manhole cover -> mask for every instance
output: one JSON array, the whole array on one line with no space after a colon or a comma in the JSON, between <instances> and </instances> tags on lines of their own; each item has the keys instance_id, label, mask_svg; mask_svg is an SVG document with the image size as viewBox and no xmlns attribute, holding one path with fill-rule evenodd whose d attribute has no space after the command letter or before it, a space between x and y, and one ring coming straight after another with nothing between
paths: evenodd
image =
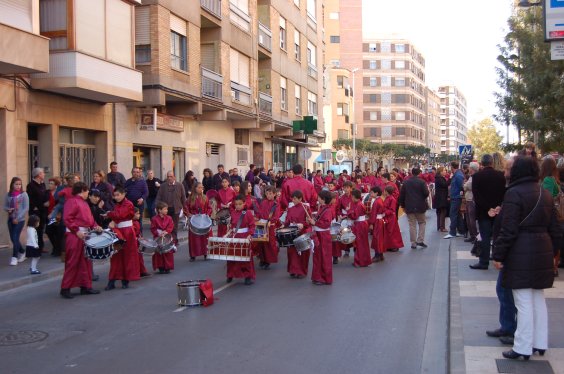
<instances>
[{"instance_id":1,"label":"manhole cover","mask_svg":"<svg viewBox=\"0 0 564 374\"><path fill-rule=\"evenodd\" d=\"M545 360L529 360L531 361L516 360L496 359L497 368L499 373L520 374L555 374L549 362Z\"/></svg>"},{"instance_id":2,"label":"manhole cover","mask_svg":"<svg viewBox=\"0 0 564 374\"><path fill-rule=\"evenodd\" d=\"M17 345L28 344L41 341L48 337L48 333L40 331L13 331L9 332L0 332L0 346L8 346Z\"/></svg>"}]
</instances>

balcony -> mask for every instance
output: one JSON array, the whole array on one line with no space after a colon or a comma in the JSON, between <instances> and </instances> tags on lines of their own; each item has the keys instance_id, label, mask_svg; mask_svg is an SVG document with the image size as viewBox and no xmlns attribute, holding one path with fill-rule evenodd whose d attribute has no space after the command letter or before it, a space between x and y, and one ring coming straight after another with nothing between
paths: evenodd
<instances>
[{"instance_id":1,"label":"balcony","mask_svg":"<svg viewBox=\"0 0 564 374\"><path fill-rule=\"evenodd\" d=\"M68 51L57 53L51 53L49 57L50 73L40 74L32 74L31 85L35 88L105 103L114 102L142 101L142 72L76 51Z\"/></svg>"},{"instance_id":2,"label":"balcony","mask_svg":"<svg viewBox=\"0 0 564 374\"><path fill-rule=\"evenodd\" d=\"M261 92L259 92L259 111L264 114L270 115L271 117L272 113L272 96L269 95Z\"/></svg>"},{"instance_id":3,"label":"balcony","mask_svg":"<svg viewBox=\"0 0 564 374\"><path fill-rule=\"evenodd\" d=\"M222 91L223 79L222 75L216 73L212 71L205 68L201 68L202 72L202 96L205 97L222 101Z\"/></svg>"},{"instance_id":4,"label":"balcony","mask_svg":"<svg viewBox=\"0 0 564 374\"><path fill-rule=\"evenodd\" d=\"M0 75L5 74L21 74L49 72L49 39L42 36L18 29L4 24L0 24L0 55Z\"/></svg>"},{"instance_id":5,"label":"balcony","mask_svg":"<svg viewBox=\"0 0 564 374\"><path fill-rule=\"evenodd\" d=\"M317 68L315 66L310 63L308 63L308 75L313 78L316 79L317 79L317 73L318 75Z\"/></svg>"},{"instance_id":6,"label":"balcony","mask_svg":"<svg viewBox=\"0 0 564 374\"><path fill-rule=\"evenodd\" d=\"M221 19L221 0L200 0L201 6L204 9L219 19Z\"/></svg>"},{"instance_id":7,"label":"balcony","mask_svg":"<svg viewBox=\"0 0 564 374\"><path fill-rule=\"evenodd\" d=\"M269 51L271 51L272 45L272 34L270 29L261 23L259 21L258 36L258 41L259 45Z\"/></svg>"},{"instance_id":8,"label":"balcony","mask_svg":"<svg viewBox=\"0 0 564 374\"><path fill-rule=\"evenodd\" d=\"M251 92L250 88L237 83L232 81L231 84L231 88L232 100L239 103L240 104L247 105L251 105Z\"/></svg>"},{"instance_id":9,"label":"balcony","mask_svg":"<svg viewBox=\"0 0 564 374\"><path fill-rule=\"evenodd\" d=\"M230 3L230 18L231 22L243 30L249 33L251 31L250 27L251 19L249 15L239 8L232 3Z\"/></svg>"}]
</instances>

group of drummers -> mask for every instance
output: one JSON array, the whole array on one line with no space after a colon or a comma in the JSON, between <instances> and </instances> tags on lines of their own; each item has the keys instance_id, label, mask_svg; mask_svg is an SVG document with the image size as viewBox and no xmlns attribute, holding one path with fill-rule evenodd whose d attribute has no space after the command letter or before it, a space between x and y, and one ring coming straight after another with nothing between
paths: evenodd
<instances>
[{"instance_id":1,"label":"group of drummers","mask_svg":"<svg viewBox=\"0 0 564 374\"><path fill-rule=\"evenodd\" d=\"M312 256L311 280L316 285L328 285L333 283L332 269L343 256L347 258L354 249L353 267L365 267L384 260L385 251L397 251L403 244L397 220L397 204L399 188L387 172L351 179L345 172L337 180L331 172L325 177L314 175L311 181L303 177L303 167L297 163L292 169L293 177L285 179L280 189L268 185L264 190L264 196L261 200L254 198L252 185L245 180L236 191L227 177L222 180L222 189L204 194L203 183L196 182L183 208L187 224L190 262L200 257L227 260L226 282L232 282L234 278L242 278L247 286L253 284L256 278L254 256L259 258L259 268L266 270L278 261L280 248L287 248L287 270L291 278L301 279L308 275L309 261ZM117 186L113 192L114 208L108 212L91 209L92 201L86 184L79 182L72 185L72 195L65 203L63 218L66 226L66 260L60 295L65 298L73 298L71 288L80 287L80 294L96 294L100 292L92 288L92 260L110 258L110 272L106 290L113 290L120 279L122 288L128 288L130 283L150 274L145 267L143 254L151 253L153 270L165 275L174 269L175 240L172 235L175 228L166 203L157 201L155 216L151 220L151 238L143 238L140 221L140 213L127 198L123 188ZM217 222L217 230L214 236L213 221Z\"/></svg>"}]
</instances>

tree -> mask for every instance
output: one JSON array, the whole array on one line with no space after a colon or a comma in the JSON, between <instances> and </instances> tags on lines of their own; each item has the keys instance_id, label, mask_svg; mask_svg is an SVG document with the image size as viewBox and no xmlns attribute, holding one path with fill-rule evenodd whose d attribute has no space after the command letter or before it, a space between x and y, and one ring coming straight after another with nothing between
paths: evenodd
<instances>
[{"instance_id":1,"label":"tree","mask_svg":"<svg viewBox=\"0 0 564 374\"><path fill-rule=\"evenodd\" d=\"M496 102L499 112L494 118L507 126L514 124L518 130L520 143L522 135L527 140L533 140L535 131L539 136L539 146L543 151L564 150L564 104L564 61L551 61L549 43L544 43L543 16L541 7L533 7L525 9L516 9L513 15L508 20L509 31L504 39L504 44L499 47L501 53L498 57L501 67L497 69L498 77L498 82L501 92L496 93Z\"/></svg>"},{"instance_id":2,"label":"tree","mask_svg":"<svg viewBox=\"0 0 564 374\"><path fill-rule=\"evenodd\" d=\"M499 151L502 149L501 144L503 138L497 131L494 123L491 118L486 118L474 124L468 131L468 136L474 148L476 157L478 158L487 153L491 154Z\"/></svg>"}]
</instances>

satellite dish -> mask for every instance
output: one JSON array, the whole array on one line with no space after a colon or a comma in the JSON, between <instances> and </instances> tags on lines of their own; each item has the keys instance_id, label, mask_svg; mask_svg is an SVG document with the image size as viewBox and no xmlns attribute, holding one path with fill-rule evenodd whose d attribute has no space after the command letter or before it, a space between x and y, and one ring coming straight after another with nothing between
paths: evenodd
<instances>
[{"instance_id":1,"label":"satellite dish","mask_svg":"<svg viewBox=\"0 0 564 374\"><path fill-rule=\"evenodd\" d=\"M346 155L345 151L341 150L339 150L336 154L335 159L336 157L336 161L340 164L345 160L346 156Z\"/></svg>"}]
</instances>

